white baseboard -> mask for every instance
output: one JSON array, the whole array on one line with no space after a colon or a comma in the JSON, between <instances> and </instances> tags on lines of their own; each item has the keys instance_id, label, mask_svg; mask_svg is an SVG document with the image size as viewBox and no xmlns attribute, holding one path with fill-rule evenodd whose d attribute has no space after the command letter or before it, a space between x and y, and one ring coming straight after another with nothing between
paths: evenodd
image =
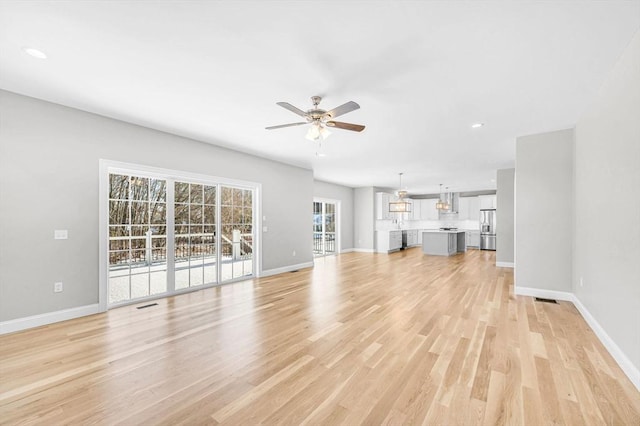
<instances>
[{"instance_id":1,"label":"white baseboard","mask_svg":"<svg viewBox=\"0 0 640 426\"><path fill-rule=\"evenodd\" d=\"M623 371L640 392L640 371L631 361L611 338L576 296L572 293L573 299L572 301L587 323Z\"/></svg>"},{"instance_id":2,"label":"white baseboard","mask_svg":"<svg viewBox=\"0 0 640 426\"><path fill-rule=\"evenodd\" d=\"M368 253L375 253L375 251L374 249L360 248L354 248L349 250L353 251L351 252Z\"/></svg>"},{"instance_id":3,"label":"white baseboard","mask_svg":"<svg viewBox=\"0 0 640 426\"><path fill-rule=\"evenodd\" d=\"M514 286L514 293L518 295L560 300L572 302L586 322L594 332L600 341L614 359L636 388L640 391L640 371L623 352L576 296L575 293Z\"/></svg>"},{"instance_id":4,"label":"white baseboard","mask_svg":"<svg viewBox=\"0 0 640 426\"><path fill-rule=\"evenodd\" d=\"M518 295L535 297L573 302L573 294L569 292L564 292L560 291L523 287L519 287L514 285L514 294Z\"/></svg>"},{"instance_id":5,"label":"white baseboard","mask_svg":"<svg viewBox=\"0 0 640 426\"><path fill-rule=\"evenodd\" d=\"M313 267L315 263L311 262L307 262L298 264L294 265L291 265L279 268L269 269L271 270L263 270L259 277L266 277L279 274L293 271L305 268Z\"/></svg>"},{"instance_id":6,"label":"white baseboard","mask_svg":"<svg viewBox=\"0 0 640 426\"><path fill-rule=\"evenodd\" d=\"M353 248L348 248L346 249L342 249L340 252L340 254L353 252L356 250Z\"/></svg>"},{"instance_id":7,"label":"white baseboard","mask_svg":"<svg viewBox=\"0 0 640 426\"><path fill-rule=\"evenodd\" d=\"M496 267L501 267L514 268L515 266L514 262L500 262L496 261Z\"/></svg>"},{"instance_id":8,"label":"white baseboard","mask_svg":"<svg viewBox=\"0 0 640 426\"><path fill-rule=\"evenodd\" d=\"M99 304L92 304L58 311L5 321L0 323L0 334L6 334L11 333L58 322L103 312L104 311L100 309Z\"/></svg>"}]
</instances>

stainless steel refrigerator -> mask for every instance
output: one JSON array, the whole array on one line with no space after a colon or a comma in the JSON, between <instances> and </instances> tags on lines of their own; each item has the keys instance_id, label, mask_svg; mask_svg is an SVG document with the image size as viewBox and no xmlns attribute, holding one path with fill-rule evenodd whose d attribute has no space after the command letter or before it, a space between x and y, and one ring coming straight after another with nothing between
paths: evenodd
<instances>
[{"instance_id":1,"label":"stainless steel refrigerator","mask_svg":"<svg viewBox=\"0 0 640 426\"><path fill-rule=\"evenodd\" d=\"M496 209L480 209L480 250L496 250Z\"/></svg>"}]
</instances>

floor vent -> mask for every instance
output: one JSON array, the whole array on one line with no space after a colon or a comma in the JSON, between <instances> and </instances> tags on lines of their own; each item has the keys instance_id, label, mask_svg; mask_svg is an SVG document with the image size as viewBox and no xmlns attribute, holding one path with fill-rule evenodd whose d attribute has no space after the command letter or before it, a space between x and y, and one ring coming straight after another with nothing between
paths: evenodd
<instances>
[{"instance_id":1,"label":"floor vent","mask_svg":"<svg viewBox=\"0 0 640 426\"><path fill-rule=\"evenodd\" d=\"M300 271L297 270L292 270L294 271L290 271L290 273L295 273Z\"/></svg>"},{"instance_id":2,"label":"floor vent","mask_svg":"<svg viewBox=\"0 0 640 426\"><path fill-rule=\"evenodd\" d=\"M535 297L535 301L539 302L550 303L557 304L558 302L556 300L552 299L541 298Z\"/></svg>"},{"instance_id":3,"label":"floor vent","mask_svg":"<svg viewBox=\"0 0 640 426\"><path fill-rule=\"evenodd\" d=\"M153 303L145 305L141 306L138 306L137 309L142 309L154 306L156 306L159 304L157 303Z\"/></svg>"}]
</instances>

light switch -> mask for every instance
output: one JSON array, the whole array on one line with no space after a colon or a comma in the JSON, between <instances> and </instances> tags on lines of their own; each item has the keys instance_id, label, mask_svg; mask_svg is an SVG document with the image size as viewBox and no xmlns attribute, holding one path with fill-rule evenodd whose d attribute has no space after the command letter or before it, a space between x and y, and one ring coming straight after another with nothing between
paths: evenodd
<instances>
[{"instance_id":1,"label":"light switch","mask_svg":"<svg viewBox=\"0 0 640 426\"><path fill-rule=\"evenodd\" d=\"M66 230L54 230L54 239L59 240L69 239L68 238L68 231Z\"/></svg>"},{"instance_id":2,"label":"light switch","mask_svg":"<svg viewBox=\"0 0 640 426\"><path fill-rule=\"evenodd\" d=\"M263 226L263 232L266 232L264 233L268 232L268 227L267 226Z\"/></svg>"},{"instance_id":3,"label":"light switch","mask_svg":"<svg viewBox=\"0 0 640 426\"><path fill-rule=\"evenodd\" d=\"M263 221L267 221L267 217L265 216L263 216Z\"/></svg>"}]
</instances>

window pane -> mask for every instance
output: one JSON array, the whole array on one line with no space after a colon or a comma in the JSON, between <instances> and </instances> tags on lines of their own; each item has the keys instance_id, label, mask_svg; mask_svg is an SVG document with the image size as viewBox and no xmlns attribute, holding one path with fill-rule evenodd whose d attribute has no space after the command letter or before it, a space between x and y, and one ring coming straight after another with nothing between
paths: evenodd
<instances>
[{"instance_id":1,"label":"window pane","mask_svg":"<svg viewBox=\"0 0 640 426\"><path fill-rule=\"evenodd\" d=\"M246 206L243 210L243 216L244 220L243 223L246 224L251 224L253 221L252 212L252 208L246 208Z\"/></svg>"},{"instance_id":2,"label":"window pane","mask_svg":"<svg viewBox=\"0 0 640 426\"><path fill-rule=\"evenodd\" d=\"M147 296L149 295L149 278L150 278L148 273L137 275L131 275L131 298L137 298Z\"/></svg>"},{"instance_id":3,"label":"window pane","mask_svg":"<svg viewBox=\"0 0 640 426\"><path fill-rule=\"evenodd\" d=\"M233 205L238 206L242 206L243 204L243 191L242 189L234 188L233 191Z\"/></svg>"},{"instance_id":4,"label":"window pane","mask_svg":"<svg viewBox=\"0 0 640 426\"><path fill-rule=\"evenodd\" d=\"M146 236L147 230L148 232L149 227L145 225L146 226L131 226L131 235L134 236L142 237Z\"/></svg>"},{"instance_id":5,"label":"window pane","mask_svg":"<svg viewBox=\"0 0 640 426\"><path fill-rule=\"evenodd\" d=\"M109 249L110 251L114 251L129 250L130 246L129 241L129 239L124 239L120 240L110 240L109 245Z\"/></svg>"},{"instance_id":6,"label":"window pane","mask_svg":"<svg viewBox=\"0 0 640 426\"><path fill-rule=\"evenodd\" d=\"M189 205L187 204L176 204L175 207L175 223L176 225L181 224L188 224L189 222Z\"/></svg>"},{"instance_id":7,"label":"window pane","mask_svg":"<svg viewBox=\"0 0 640 426\"><path fill-rule=\"evenodd\" d=\"M155 225L157 226L153 226L149 229L151 229L153 235L166 235L166 226L159 226Z\"/></svg>"},{"instance_id":8,"label":"window pane","mask_svg":"<svg viewBox=\"0 0 640 426\"><path fill-rule=\"evenodd\" d=\"M175 182L174 190L175 196L175 203L189 203L189 184L182 182Z\"/></svg>"},{"instance_id":9,"label":"window pane","mask_svg":"<svg viewBox=\"0 0 640 426\"><path fill-rule=\"evenodd\" d=\"M110 189L109 198L114 199L127 200L129 197L129 177L127 176L110 174Z\"/></svg>"},{"instance_id":10,"label":"window pane","mask_svg":"<svg viewBox=\"0 0 640 426\"><path fill-rule=\"evenodd\" d=\"M149 201L154 202L166 202L166 180L150 179L150 186Z\"/></svg>"},{"instance_id":11,"label":"window pane","mask_svg":"<svg viewBox=\"0 0 640 426\"><path fill-rule=\"evenodd\" d=\"M131 184L131 199L136 200L141 200L148 201L148 193L149 179L147 178L136 177L132 177Z\"/></svg>"},{"instance_id":12,"label":"window pane","mask_svg":"<svg viewBox=\"0 0 640 426\"><path fill-rule=\"evenodd\" d=\"M175 234L188 234L189 232L189 227L186 225L182 226L176 226L175 229Z\"/></svg>"},{"instance_id":13,"label":"window pane","mask_svg":"<svg viewBox=\"0 0 640 426\"><path fill-rule=\"evenodd\" d=\"M209 224L214 224L216 223L215 214L216 207L214 206L204 206L203 213L204 219L204 223Z\"/></svg>"},{"instance_id":14,"label":"window pane","mask_svg":"<svg viewBox=\"0 0 640 426\"><path fill-rule=\"evenodd\" d=\"M203 222L203 207L204 206L191 204L190 207L190 222L192 225L195 224L202 224Z\"/></svg>"},{"instance_id":15,"label":"window pane","mask_svg":"<svg viewBox=\"0 0 640 426\"><path fill-rule=\"evenodd\" d=\"M129 234L129 227L127 226L110 226L109 229L109 237L119 237L128 236Z\"/></svg>"},{"instance_id":16,"label":"window pane","mask_svg":"<svg viewBox=\"0 0 640 426\"><path fill-rule=\"evenodd\" d=\"M131 220L133 224L145 224L149 222L149 218L148 214L149 204L145 202L131 202Z\"/></svg>"},{"instance_id":17,"label":"window pane","mask_svg":"<svg viewBox=\"0 0 640 426\"><path fill-rule=\"evenodd\" d=\"M250 190L244 190L243 193L243 205L246 207L252 207L252 191Z\"/></svg>"},{"instance_id":18,"label":"window pane","mask_svg":"<svg viewBox=\"0 0 640 426\"><path fill-rule=\"evenodd\" d=\"M110 201L109 214L110 218L109 223L112 224L129 224L129 201Z\"/></svg>"},{"instance_id":19,"label":"window pane","mask_svg":"<svg viewBox=\"0 0 640 426\"><path fill-rule=\"evenodd\" d=\"M150 205L151 211L151 223L156 224L166 224L166 207L164 203L154 203Z\"/></svg>"},{"instance_id":20,"label":"window pane","mask_svg":"<svg viewBox=\"0 0 640 426\"><path fill-rule=\"evenodd\" d=\"M203 189L202 185L195 184L191 184L191 188L190 191L191 197L190 201L193 205L193 203L197 203L199 204L203 203Z\"/></svg>"},{"instance_id":21,"label":"window pane","mask_svg":"<svg viewBox=\"0 0 640 426\"><path fill-rule=\"evenodd\" d=\"M224 187L221 187L221 204L224 205L231 205L232 203L232 188L226 187L222 186Z\"/></svg>"},{"instance_id":22,"label":"window pane","mask_svg":"<svg viewBox=\"0 0 640 426\"><path fill-rule=\"evenodd\" d=\"M211 205L215 204L216 200L216 187L214 186L204 186L204 203L207 204Z\"/></svg>"}]
</instances>

